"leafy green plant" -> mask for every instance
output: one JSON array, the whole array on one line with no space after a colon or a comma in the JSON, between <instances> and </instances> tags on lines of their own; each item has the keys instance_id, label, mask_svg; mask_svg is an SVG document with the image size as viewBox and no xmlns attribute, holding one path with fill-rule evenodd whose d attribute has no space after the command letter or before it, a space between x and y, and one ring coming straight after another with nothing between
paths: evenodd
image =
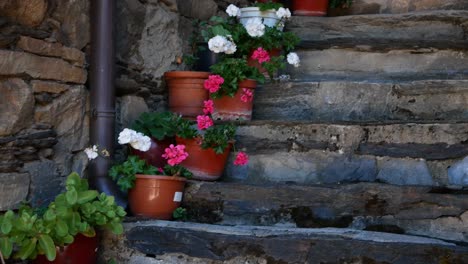
<instances>
[{"instance_id":1,"label":"leafy green plant","mask_svg":"<svg viewBox=\"0 0 468 264\"><path fill-rule=\"evenodd\" d=\"M189 120L181 119L179 122L179 130L176 135L185 139L190 139L197 138L201 140L201 147L204 149L211 148L218 154L222 154L229 144L234 142L234 139L236 130L236 126L232 124L217 124L210 127L203 131L202 133L195 129L195 122Z\"/></svg>"},{"instance_id":2,"label":"leafy green plant","mask_svg":"<svg viewBox=\"0 0 468 264\"><path fill-rule=\"evenodd\" d=\"M329 3L329 7L332 8L336 8L340 7L344 8L348 8L353 4L353 0L330 0Z\"/></svg>"},{"instance_id":3,"label":"leafy green plant","mask_svg":"<svg viewBox=\"0 0 468 264\"><path fill-rule=\"evenodd\" d=\"M159 140L162 140L168 137L173 137L177 129L177 122L180 117L172 112L167 111L163 112L148 112L142 113L138 119L133 123L132 127L135 131L143 133L145 135L150 136Z\"/></svg>"},{"instance_id":4,"label":"leafy green plant","mask_svg":"<svg viewBox=\"0 0 468 264\"><path fill-rule=\"evenodd\" d=\"M220 98L226 95L233 97L236 93L238 89L238 82L247 79L252 79L256 80L261 83L263 83L265 79L264 75L260 73L258 69L254 67L248 66L246 59L236 58L225 58L225 59L211 66L212 73L220 75L224 78L224 82L218 91L209 95L212 98Z\"/></svg>"},{"instance_id":5,"label":"leafy green plant","mask_svg":"<svg viewBox=\"0 0 468 264\"><path fill-rule=\"evenodd\" d=\"M23 260L33 259L40 255L45 255L50 262L56 258L56 247L62 247L74 242L74 236L80 233L86 236L96 236L95 227L103 227L109 229L115 234L123 233L122 219L127 214L123 208L115 204L114 197L89 189L87 179L81 179L77 173L71 173L66 180L66 191L59 195L55 199L42 214L38 214L34 209L26 205L21 206L17 214L10 210L0 216L0 250L4 258L12 257Z\"/></svg>"},{"instance_id":6,"label":"leafy green plant","mask_svg":"<svg viewBox=\"0 0 468 264\"><path fill-rule=\"evenodd\" d=\"M254 4L255 7L259 7L260 11L264 11L272 9L276 10L284 6L280 3L277 3L269 1L267 2L258 2Z\"/></svg>"},{"instance_id":7,"label":"leafy green plant","mask_svg":"<svg viewBox=\"0 0 468 264\"><path fill-rule=\"evenodd\" d=\"M186 221L188 218L187 210L185 208L179 207L175 209L173 213L173 217L175 220Z\"/></svg>"},{"instance_id":8,"label":"leafy green plant","mask_svg":"<svg viewBox=\"0 0 468 264\"><path fill-rule=\"evenodd\" d=\"M135 175L138 174L153 175L158 173L158 169L156 167L149 165L143 160L141 160L138 156L134 156L130 155L122 164L115 165L110 168L109 173L110 177L117 183L121 190L125 192L134 187L135 179Z\"/></svg>"}]
</instances>

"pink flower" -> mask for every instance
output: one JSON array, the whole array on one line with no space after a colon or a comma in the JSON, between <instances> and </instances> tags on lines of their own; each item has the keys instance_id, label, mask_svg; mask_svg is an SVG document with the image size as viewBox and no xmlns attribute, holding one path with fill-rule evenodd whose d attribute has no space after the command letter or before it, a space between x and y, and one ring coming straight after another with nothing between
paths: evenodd
<instances>
[{"instance_id":1,"label":"pink flower","mask_svg":"<svg viewBox=\"0 0 468 264\"><path fill-rule=\"evenodd\" d=\"M208 79L204 81L204 88L208 90L210 93L214 93L218 91L219 90L221 85L224 83L224 79L219 75L210 75Z\"/></svg>"},{"instance_id":2,"label":"pink flower","mask_svg":"<svg viewBox=\"0 0 468 264\"><path fill-rule=\"evenodd\" d=\"M205 115L200 115L198 116L197 117L197 124L199 129L202 130L206 129L212 126L213 126L213 121L209 116Z\"/></svg>"},{"instance_id":3,"label":"pink flower","mask_svg":"<svg viewBox=\"0 0 468 264\"><path fill-rule=\"evenodd\" d=\"M160 167L158 169L159 173L164 174L164 170ZM163 155L164 155L164 154L163 153Z\"/></svg>"},{"instance_id":4,"label":"pink flower","mask_svg":"<svg viewBox=\"0 0 468 264\"><path fill-rule=\"evenodd\" d=\"M249 159L248 155L244 152L238 152L238 153L234 162L234 165L236 165L240 166L248 164L249 160Z\"/></svg>"},{"instance_id":5,"label":"pink flower","mask_svg":"<svg viewBox=\"0 0 468 264\"><path fill-rule=\"evenodd\" d=\"M250 89L244 88L243 87L243 91L241 95L241 101L245 103L250 102L253 100L253 93Z\"/></svg>"},{"instance_id":6,"label":"pink flower","mask_svg":"<svg viewBox=\"0 0 468 264\"><path fill-rule=\"evenodd\" d=\"M172 143L168 148L165 149L165 154L162 155L162 157L168 160L168 164L172 166L178 165L188 157L188 153L185 150L185 145L178 145L174 146Z\"/></svg>"},{"instance_id":7,"label":"pink flower","mask_svg":"<svg viewBox=\"0 0 468 264\"><path fill-rule=\"evenodd\" d=\"M253 59L258 61L259 63L268 62L270 61L270 57L267 51L265 50L261 47L258 47L253 53L251 57Z\"/></svg>"},{"instance_id":8,"label":"pink flower","mask_svg":"<svg viewBox=\"0 0 468 264\"><path fill-rule=\"evenodd\" d=\"M204 114L209 115L207 114L212 114L214 110L214 104L212 100L211 99L209 100L204 101L204 106L203 110Z\"/></svg>"}]
</instances>

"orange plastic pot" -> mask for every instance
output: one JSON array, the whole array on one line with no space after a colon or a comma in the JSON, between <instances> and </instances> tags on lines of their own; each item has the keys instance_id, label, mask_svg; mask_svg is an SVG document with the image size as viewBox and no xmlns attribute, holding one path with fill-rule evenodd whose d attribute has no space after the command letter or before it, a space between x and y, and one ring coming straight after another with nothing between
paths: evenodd
<instances>
[{"instance_id":1,"label":"orange plastic pot","mask_svg":"<svg viewBox=\"0 0 468 264\"><path fill-rule=\"evenodd\" d=\"M177 144L181 144L185 145L185 149L189 155L181 164L183 166L193 173L193 178L199 180L214 181L221 177L225 167L231 147L231 145L228 146L222 154L217 154L214 150L210 148L206 149L202 149L199 140L195 139L184 139L176 137Z\"/></svg>"},{"instance_id":2,"label":"orange plastic pot","mask_svg":"<svg viewBox=\"0 0 468 264\"><path fill-rule=\"evenodd\" d=\"M216 120L251 120L252 115L253 99L247 102L242 102L241 97L244 91L242 90L245 88L249 90L253 93L256 86L256 81L248 79L243 81L239 82L239 87L237 92L234 97L224 96L218 99L213 99L214 107L213 118Z\"/></svg>"},{"instance_id":3,"label":"orange plastic pot","mask_svg":"<svg viewBox=\"0 0 468 264\"><path fill-rule=\"evenodd\" d=\"M137 174L134 188L131 189L128 194L128 198L130 209L133 215L141 217L165 220L171 220L173 211L181 204L186 179L182 177L165 176L155 175L143 175Z\"/></svg>"},{"instance_id":4,"label":"orange plastic pot","mask_svg":"<svg viewBox=\"0 0 468 264\"><path fill-rule=\"evenodd\" d=\"M173 71L171 72L166 72L164 75L168 88L169 96L169 105L170 111L180 114L185 117L190 119L194 119L199 115L203 114L203 102L208 99L209 93L204 87L204 82L210 74L209 72L181 71Z\"/></svg>"},{"instance_id":5,"label":"orange plastic pot","mask_svg":"<svg viewBox=\"0 0 468 264\"><path fill-rule=\"evenodd\" d=\"M329 0L293 0L292 3L293 14L295 15L302 16L326 16L327 14L328 4Z\"/></svg>"},{"instance_id":6,"label":"orange plastic pot","mask_svg":"<svg viewBox=\"0 0 468 264\"><path fill-rule=\"evenodd\" d=\"M92 264L97 262L97 251L99 244L99 239L97 236L93 237L87 237L83 235L79 234L74 237L74 242L67 246L57 251L56 259L53 261L48 261L44 255L40 255L31 263L38 264L48 264L52 263L59 264L84 264L82 263Z\"/></svg>"},{"instance_id":7,"label":"orange plastic pot","mask_svg":"<svg viewBox=\"0 0 468 264\"><path fill-rule=\"evenodd\" d=\"M137 156L141 159L145 160L148 164L158 167L164 167L167 163L166 159L165 159L161 156L164 154L164 150L174 143L174 138L159 140L152 138L151 139L151 145L149 150L145 152L144 152L131 148L130 149L131 154Z\"/></svg>"}]
</instances>

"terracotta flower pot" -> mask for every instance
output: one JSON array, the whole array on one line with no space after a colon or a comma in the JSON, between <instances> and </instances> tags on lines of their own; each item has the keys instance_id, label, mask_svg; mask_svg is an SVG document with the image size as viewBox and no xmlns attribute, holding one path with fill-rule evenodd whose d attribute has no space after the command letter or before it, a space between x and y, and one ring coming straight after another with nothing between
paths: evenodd
<instances>
[{"instance_id":1,"label":"terracotta flower pot","mask_svg":"<svg viewBox=\"0 0 468 264\"><path fill-rule=\"evenodd\" d=\"M31 263L40 264L52 263L59 264L81 264L86 263L91 264L96 263L97 259L97 251L99 244L99 239L97 236L93 237L87 237L83 235L79 234L74 237L74 242L60 250L57 250L57 255L55 261L48 261L44 255L40 255Z\"/></svg>"},{"instance_id":2,"label":"terracotta flower pot","mask_svg":"<svg viewBox=\"0 0 468 264\"><path fill-rule=\"evenodd\" d=\"M253 98L254 90L256 87L256 81L248 79L243 81L239 82L239 87L237 92L234 97L227 96L217 99L213 99L214 107L214 111L212 115L215 120L246 120L250 121L252 116ZM244 88L249 90L252 94L252 99L246 102L240 100L244 92Z\"/></svg>"},{"instance_id":3,"label":"terracotta flower pot","mask_svg":"<svg viewBox=\"0 0 468 264\"><path fill-rule=\"evenodd\" d=\"M131 154L137 156L141 159L146 160L147 163L156 167L164 167L167 163L166 159L162 158L163 153L164 155L164 150L169 147L169 145L174 143L174 138L165 139L163 140L159 140L152 138L151 139L151 145L149 150L145 152L144 152L131 148L130 149Z\"/></svg>"},{"instance_id":4,"label":"terracotta flower pot","mask_svg":"<svg viewBox=\"0 0 468 264\"><path fill-rule=\"evenodd\" d=\"M191 119L195 119L197 115L203 114L203 101L208 99L208 91L203 87L204 82L210 74L209 72L181 71L174 71L170 72L166 72L164 75L169 91L169 105L170 111L180 114L185 117Z\"/></svg>"},{"instance_id":5,"label":"terracotta flower pot","mask_svg":"<svg viewBox=\"0 0 468 264\"><path fill-rule=\"evenodd\" d=\"M239 18L240 23L241 23L245 26L248 20L252 18L260 18L263 20L263 24L270 27L274 27L277 26L277 25L280 20L276 14L276 10L273 9L264 11L260 11L259 7L247 7L245 8L241 8L241 15ZM284 25L278 25L278 29L282 31L284 27Z\"/></svg>"},{"instance_id":6,"label":"terracotta flower pot","mask_svg":"<svg viewBox=\"0 0 468 264\"><path fill-rule=\"evenodd\" d=\"M292 5L293 13L294 15L303 16L326 16L327 14L328 4L329 0L293 0Z\"/></svg>"},{"instance_id":7,"label":"terracotta flower pot","mask_svg":"<svg viewBox=\"0 0 468 264\"><path fill-rule=\"evenodd\" d=\"M231 145L221 154L216 154L214 150L210 148L206 149L201 149L201 144L195 139L184 139L176 137L177 144L181 144L185 145L185 149L190 155L180 164L193 173L193 179L210 181L214 181L221 177L225 167L231 147Z\"/></svg>"},{"instance_id":8,"label":"terracotta flower pot","mask_svg":"<svg viewBox=\"0 0 468 264\"><path fill-rule=\"evenodd\" d=\"M137 174L134 188L130 189L128 199L131 212L136 216L158 219L167 220L172 219L172 213L181 204L186 179L182 177L165 176L155 175L143 175Z\"/></svg>"}]
</instances>

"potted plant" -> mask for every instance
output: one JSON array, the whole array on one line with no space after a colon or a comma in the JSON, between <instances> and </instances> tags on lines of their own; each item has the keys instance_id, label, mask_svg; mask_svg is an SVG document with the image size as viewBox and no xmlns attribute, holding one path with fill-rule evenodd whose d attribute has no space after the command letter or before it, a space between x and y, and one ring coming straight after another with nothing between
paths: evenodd
<instances>
[{"instance_id":1,"label":"potted plant","mask_svg":"<svg viewBox=\"0 0 468 264\"><path fill-rule=\"evenodd\" d=\"M239 20L245 27L250 19L258 19L256 18L262 19L263 24L269 27L276 27L282 31L285 23L281 23L282 17L277 16L276 12L281 8L284 9L282 4L278 3L275 1L259 1L253 5L255 6L242 8L240 10ZM234 9L232 4L227 11ZM232 11L227 13L231 15Z\"/></svg>"},{"instance_id":2,"label":"potted plant","mask_svg":"<svg viewBox=\"0 0 468 264\"><path fill-rule=\"evenodd\" d=\"M208 25L208 21L201 21L196 19L192 22L193 28L192 32L189 38L189 47L190 53L184 54L183 58L183 62L189 67L196 71L201 71L206 72L210 71L211 66L219 61L219 55L209 50L207 46L208 39L206 28Z\"/></svg>"},{"instance_id":3,"label":"potted plant","mask_svg":"<svg viewBox=\"0 0 468 264\"><path fill-rule=\"evenodd\" d=\"M205 101L205 115L198 116L196 126L194 121L180 119L179 128L176 138L176 143L185 145L189 156L181 164L191 171L194 179L212 181L216 180L222 175L230 152L234 145L234 139L236 128L233 124L221 124L215 125L210 115L213 109L213 104L211 100ZM248 161L248 156L243 152L237 152L235 165L246 165Z\"/></svg>"},{"instance_id":4,"label":"potted plant","mask_svg":"<svg viewBox=\"0 0 468 264\"><path fill-rule=\"evenodd\" d=\"M329 0L328 15L329 16L335 16L350 15L352 12L350 8L353 4L353 0Z\"/></svg>"},{"instance_id":5,"label":"potted plant","mask_svg":"<svg viewBox=\"0 0 468 264\"><path fill-rule=\"evenodd\" d=\"M215 120L251 120L254 93L257 83L257 79L260 83L264 83L264 77L257 68L249 66L245 59L237 58L227 58L212 66L212 70L213 74L209 76L209 79L205 81L204 86L208 91L213 102L214 109L212 115Z\"/></svg>"},{"instance_id":6,"label":"potted plant","mask_svg":"<svg viewBox=\"0 0 468 264\"><path fill-rule=\"evenodd\" d=\"M162 156L169 162L162 168L157 168L151 165L147 164L145 160L141 160L136 156L128 156L127 160L121 164L115 165L110 168L109 173L111 177L124 192L128 192L128 199L131 212L136 216L158 219L168 220L172 218L173 211L181 204L186 179L191 177L192 173L185 168L179 165L184 160L189 156L185 150L185 146L179 145L175 146L171 144Z\"/></svg>"},{"instance_id":7,"label":"potted plant","mask_svg":"<svg viewBox=\"0 0 468 264\"><path fill-rule=\"evenodd\" d=\"M98 243L96 239L96 228L107 228L115 234L123 234L122 220L126 214L124 209L116 204L113 197L96 191L88 189L88 183L86 179L81 179L77 173L72 173L66 178L66 191L56 197L54 201L41 210L24 205L16 213L10 210L0 215L0 258L8 258L12 257L23 260L30 259L36 259L36 263L95 263Z\"/></svg>"},{"instance_id":8,"label":"potted plant","mask_svg":"<svg viewBox=\"0 0 468 264\"><path fill-rule=\"evenodd\" d=\"M131 154L136 155L145 160L151 165L158 167L162 167L167 164L165 159L161 157L165 149L175 142L175 135L177 128L177 121L180 116L170 112L166 111L164 112L148 112L142 113L138 119L133 123L132 128L134 131L142 133L144 135L149 136L151 140L151 144L148 150L144 151L131 147ZM120 144L127 144L127 141L123 140Z\"/></svg>"}]
</instances>

